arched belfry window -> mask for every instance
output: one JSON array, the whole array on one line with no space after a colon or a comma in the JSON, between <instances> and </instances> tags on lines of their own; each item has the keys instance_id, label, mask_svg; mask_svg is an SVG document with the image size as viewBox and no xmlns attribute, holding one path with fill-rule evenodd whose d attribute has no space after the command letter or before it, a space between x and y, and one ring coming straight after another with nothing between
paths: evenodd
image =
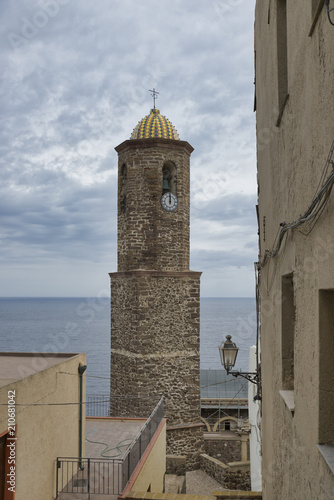
<instances>
[{"instance_id":1,"label":"arched belfry window","mask_svg":"<svg viewBox=\"0 0 334 500\"><path fill-rule=\"evenodd\" d=\"M177 182L176 167L174 163L170 161L166 161L168 162L165 162L162 168L162 191L163 193L167 192L171 192L175 194L176 195Z\"/></svg>"},{"instance_id":2,"label":"arched belfry window","mask_svg":"<svg viewBox=\"0 0 334 500\"><path fill-rule=\"evenodd\" d=\"M122 213L126 213L127 207L127 168L126 164L123 164L121 168L120 177L120 205Z\"/></svg>"}]
</instances>

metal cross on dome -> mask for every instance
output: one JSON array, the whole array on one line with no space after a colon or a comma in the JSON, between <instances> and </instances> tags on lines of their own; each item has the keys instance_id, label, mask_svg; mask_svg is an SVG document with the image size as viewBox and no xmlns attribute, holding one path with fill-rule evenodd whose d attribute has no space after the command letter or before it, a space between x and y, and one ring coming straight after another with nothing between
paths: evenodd
<instances>
[{"instance_id":1,"label":"metal cross on dome","mask_svg":"<svg viewBox=\"0 0 334 500\"><path fill-rule=\"evenodd\" d=\"M154 87L153 90L148 90L152 93L154 108L155 110L155 105L156 99L159 97L157 97L159 93L159 92L156 91Z\"/></svg>"}]
</instances>

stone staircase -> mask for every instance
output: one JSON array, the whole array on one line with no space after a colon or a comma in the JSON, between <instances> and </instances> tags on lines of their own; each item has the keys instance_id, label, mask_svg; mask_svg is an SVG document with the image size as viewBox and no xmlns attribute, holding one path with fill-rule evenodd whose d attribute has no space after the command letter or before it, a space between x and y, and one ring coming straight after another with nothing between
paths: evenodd
<instances>
[{"instance_id":1,"label":"stone staircase","mask_svg":"<svg viewBox=\"0 0 334 500\"><path fill-rule=\"evenodd\" d=\"M170 474L166 474L165 477L165 493L170 494L182 494L186 493L186 485L185 476L181 476Z\"/></svg>"}]
</instances>

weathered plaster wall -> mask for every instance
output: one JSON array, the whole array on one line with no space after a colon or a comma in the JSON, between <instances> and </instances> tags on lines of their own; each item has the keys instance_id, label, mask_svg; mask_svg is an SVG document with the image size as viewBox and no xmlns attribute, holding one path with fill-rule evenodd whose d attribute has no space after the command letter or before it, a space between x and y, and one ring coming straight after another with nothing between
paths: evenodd
<instances>
[{"instance_id":1,"label":"weathered plaster wall","mask_svg":"<svg viewBox=\"0 0 334 500\"><path fill-rule=\"evenodd\" d=\"M79 382L78 367L81 360L85 365L86 355L80 354L49 368L43 369L44 363L43 355L32 358L30 374L37 369L42 371L29 376L29 366L25 362L21 372L27 374L26 378L8 384L0 388L0 400L6 403L8 390L15 391L16 409L17 438L16 445L16 499L35 500L51 500L55 497L56 479L56 457L76 457L79 453L79 404L75 404L63 406L53 406L58 403L79 403ZM7 406L0 406L0 434L6 430L8 418L7 413ZM42 406L20 406L25 404L31 405L37 403ZM83 392L85 395L85 375L83 381ZM83 437L85 434L85 417L83 423ZM83 441L83 456L85 450Z\"/></svg>"},{"instance_id":2,"label":"weathered plaster wall","mask_svg":"<svg viewBox=\"0 0 334 500\"><path fill-rule=\"evenodd\" d=\"M265 265L261 271L261 351L263 392L262 411L263 497L269 500L286 498L301 499L326 499L332 496L334 489L333 473L318 450L319 436L319 402L320 378L318 294L320 289L334 289L334 277L332 261L334 250L333 226L334 222L334 200L332 196L315 228L308 236L297 231L289 234L278 257ZM301 0L287 3L287 86L289 95L285 107L280 110L278 101L278 81L277 36L282 26L277 27L277 9L283 6L283 0L272 2L260 0L256 4L255 34L257 134L259 198L260 261L267 249L272 250L281 223L294 221L308 208L317 189L334 136L334 111L333 102L334 80L334 28L329 24L324 7L310 37L313 2ZM279 391L284 388L282 368L282 343L285 333L282 329L282 314L285 310L284 302L289 299L282 292L282 278L292 274L295 314L294 343L294 386L292 395L295 406L294 412L289 409ZM280 111L282 118L280 124L276 126Z\"/></svg>"}]
</instances>

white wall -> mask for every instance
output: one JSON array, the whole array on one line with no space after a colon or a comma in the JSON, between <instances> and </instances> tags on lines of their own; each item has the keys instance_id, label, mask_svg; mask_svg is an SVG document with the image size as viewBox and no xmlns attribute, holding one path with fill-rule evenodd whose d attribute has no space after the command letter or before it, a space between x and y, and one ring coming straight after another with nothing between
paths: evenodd
<instances>
[{"instance_id":1,"label":"white wall","mask_svg":"<svg viewBox=\"0 0 334 500\"><path fill-rule=\"evenodd\" d=\"M259 401L254 401L254 397L257 392L257 386L249 381L248 394L249 416L249 423L251 431L250 438L250 456L251 478L251 485L252 491L262 491L261 455L261 422ZM256 368L256 346L252 346L250 349L249 360L249 372L255 372Z\"/></svg>"}]
</instances>

